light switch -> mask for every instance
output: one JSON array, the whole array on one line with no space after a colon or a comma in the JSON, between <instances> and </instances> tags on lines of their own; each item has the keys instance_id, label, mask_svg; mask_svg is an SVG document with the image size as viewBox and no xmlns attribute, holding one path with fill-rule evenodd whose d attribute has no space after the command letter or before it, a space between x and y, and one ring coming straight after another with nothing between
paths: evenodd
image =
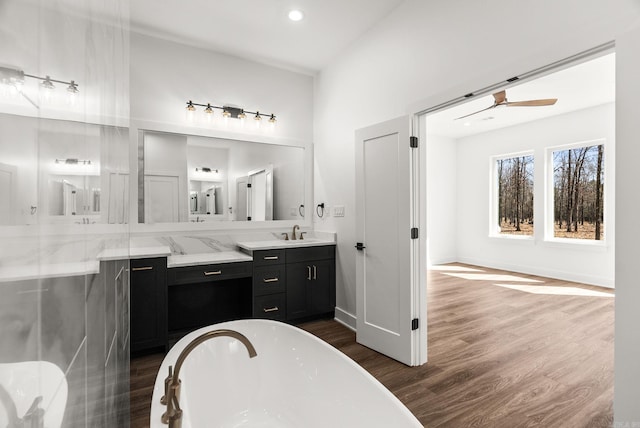
<instances>
[{"instance_id":1,"label":"light switch","mask_svg":"<svg viewBox=\"0 0 640 428\"><path fill-rule=\"evenodd\" d=\"M336 217L344 217L345 215L345 207L343 206L334 206L333 209L333 216Z\"/></svg>"}]
</instances>

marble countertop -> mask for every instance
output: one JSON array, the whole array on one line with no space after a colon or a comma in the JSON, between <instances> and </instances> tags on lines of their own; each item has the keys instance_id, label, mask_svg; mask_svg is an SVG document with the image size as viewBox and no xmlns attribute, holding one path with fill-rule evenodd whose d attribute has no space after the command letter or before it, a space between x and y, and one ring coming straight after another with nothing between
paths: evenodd
<instances>
[{"instance_id":1,"label":"marble countertop","mask_svg":"<svg viewBox=\"0 0 640 428\"><path fill-rule=\"evenodd\" d=\"M307 247L316 246L334 245L337 243L332 240L326 239L310 238L312 239L294 240L275 240L253 241L248 241L238 242L237 244L240 248L250 252L258 250Z\"/></svg>"},{"instance_id":2,"label":"marble countertop","mask_svg":"<svg viewBox=\"0 0 640 428\"><path fill-rule=\"evenodd\" d=\"M99 260L93 260L91 261L58 263L52 264L41 264L32 266L28 265L0 266L0 282L7 282L38 279L96 274L99 273Z\"/></svg>"},{"instance_id":3,"label":"marble countertop","mask_svg":"<svg viewBox=\"0 0 640 428\"><path fill-rule=\"evenodd\" d=\"M169 256L172 254L169 246L164 246L160 245L158 246L122 248L115 248L105 249L98 253L96 258L101 261L148 258Z\"/></svg>"},{"instance_id":4,"label":"marble countertop","mask_svg":"<svg viewBox=\"0 0 640 428\"><path fill-rule=\"evenodd\" d=\"M132 236L128 234L110 235L58 235L54 236L26 238L19 237L11 240L5 240L0 251L0 282L6 282L44 278L98 274L101 261L148 258L153 257L167 257L168 268L185 266L253 261L251 254L254 250L330 245L336 245L335 233L310 233L307 239L286 241L278 238L282 234L274 232L245 232L233 235L219 234L176 234L161 236Z\"/></svg>"},{"instance_id":5,"label":"marble countertop","mask_svg":"<svg viewBox=\"0 0 640 428\"><path fill-rule=\"evenodd\" d=\"M167 258L167 268L190 266L211 264L241 262L252 261L253 259L250 255L237 251L223 251L225 252L206 253L179 255L172 255Z\"/></svg>"}]
</instances>

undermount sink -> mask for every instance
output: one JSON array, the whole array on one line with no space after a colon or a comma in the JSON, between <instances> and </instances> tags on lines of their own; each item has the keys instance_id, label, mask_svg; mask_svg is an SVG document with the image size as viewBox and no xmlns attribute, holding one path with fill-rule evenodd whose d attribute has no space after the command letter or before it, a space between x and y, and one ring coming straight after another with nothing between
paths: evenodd
<instances>
[{"instance_id":1,"label":"undermount sink","mask_svg":"<svg viewBox=\"0 0 640 428\"><path fill-rule=\"evenodd\" d=\"M65 375L57 365L46 361L28 361L24 362L0 364L0 386L3 390L0 394L0 427L14 426L9 423L10 413L14 413L12 418L22 419L30 409L42 409L44 426L48 428L57 428L61 426L66 406L68 391L68 386Z\"/></svg>"}]
</instances>

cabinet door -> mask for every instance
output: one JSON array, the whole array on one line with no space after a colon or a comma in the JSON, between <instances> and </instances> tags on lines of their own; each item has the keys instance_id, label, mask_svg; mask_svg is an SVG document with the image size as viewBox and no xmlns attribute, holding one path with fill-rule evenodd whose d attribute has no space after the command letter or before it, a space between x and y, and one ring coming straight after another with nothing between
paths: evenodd
<instances>
[{"instance_id":1,"label":"cabinet door","mask_svg":"<svg viewBox=\"0 0 640 428\"><path fill-rule=\"evenodd\" d=\"M309 283L309 290L308 294L309 302L309 315L313 315L331 312L335 310L335 285L334 260L317 260L310 263L312 272L312 279Z\"/></svg>"},{"instance_id":2,"label":"cabinet door","mask_svg":"<svg viewBox=\"0 0 640 428\"><path fill-rule=\"evenodd\" d=\"M290 320L304 317L309 315L309 307L308 303L310 298L309 294L310 290L309 285L312 279L312 267L311 263L293 263L287 265L286 269L287 283L286 289L287 299L287 319Z\"/></svg>"},{"instance_id":3,"label":"cabinet door","mask_svg":"<svg viewBox=\"0 0 640 428\"><path fill-rule=\"evenodd\" d=\"M332 312L335 308L335 260L314 260L309 262L292 263L287 265L287 319L292 320L305 317Z\"/></svg>"},{"instance_id":4,"label":"cabinet door","mask_svg":"<svg viewBox=\"0 0 640 428\"><path fill-rule=\"evenodd\" d=\"M154 347L166 346L167 334L167 296L166 273L166 258L159 258L155 259L131 260L130 286L131 324L131 352Z\"/></svg>"}]
</instances>

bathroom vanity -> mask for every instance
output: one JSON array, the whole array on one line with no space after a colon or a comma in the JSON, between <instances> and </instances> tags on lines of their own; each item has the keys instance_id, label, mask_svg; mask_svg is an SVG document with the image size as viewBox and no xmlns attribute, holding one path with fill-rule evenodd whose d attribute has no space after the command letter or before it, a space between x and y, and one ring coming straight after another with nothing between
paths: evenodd
<instances>
[{"instance_id":1,"label":"bathroom vanity","mask_svg":"<svg viewBox=\"0 0 640 428\"><path fill-rule=\"evenodd\" d=\"M189 254L177 254L161 257L131 260L131 349L134 353L158 348L165 351L188 332L204 326L234 319L259 318L278 320L293 323L334 315L335 301L335 241L318 239L293 241L269 240L236 243L239 250Z\"/></svg>"}]
</instances>

